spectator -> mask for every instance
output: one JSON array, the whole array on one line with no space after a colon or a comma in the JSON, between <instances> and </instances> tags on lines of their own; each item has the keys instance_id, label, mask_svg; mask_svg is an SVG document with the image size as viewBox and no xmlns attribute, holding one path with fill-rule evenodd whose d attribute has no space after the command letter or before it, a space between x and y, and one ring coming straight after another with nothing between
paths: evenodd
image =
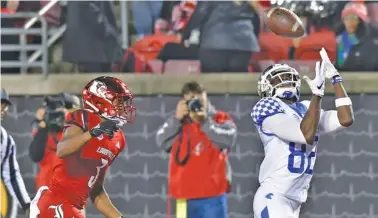
<instances>
[{"instance_id":1,"label":"spectator","mask_svg":"<svg viewBox=\"0 0 378 218\"><path fill-rule=\"evenodd\" d=\"M199 58L201 62L201 70L203 73L214 72L248 72L248 68L252 52L259 52L259 45L254 31L254 27L252 22L253 18L256 14L252 6L248 2L240 1L215 2L211 1L199 1L195 11L188 23L183 35L183 40L188 40L193 29L199 29L200 35L200 40Z\"/></svg>"},{"instance_id":2,"label":"spectator","mask_svg":"<svg viewBox=\"0 0 378 218\"><path fill-rule=\"evenodd\" d=\"M178 102L176 111L174 116L170 117L157 132L156 138L157 144L170 154L168 184L169 182L169 195L177 200L176 217L201 218L227 218L227 206L226 193L232 180L226 172L230 170L228 163L228 151L235 143L237 131L235 124L227 113L215 110L207 100L207 96L202 87L196 82L191 82L184 85L182 91L182 99ZM187 205L187 209L182 210L183 205Z\"/></svg>"},{"instance_id":3,"label":"spectator","mask_svg":"<svg viewBox=\"0 0 378 218\"><path fill-rule=\"evenodd\" d=\"M163 32L176 33L182 31L195 9L197 4L197 0L185 0L181 1L164 1L160 15L158 19L156 20L155 25L154 33L159 33Z\"/></svg>"},{"instance_id":4,"label":"spectator","mask_svg":"<svg viewBox=\"0 0 378 218\"><path fill-rule=\"evenodd\" d=\"M78 70L81 72L110 72L112 64L122 60L123 52L119 38L119 32L117 27L114 9L114 2L110 1L67 1L67 28L63 40L63 60L77 65Z\"/></svg>"},{"instance_id":5,"label":"spectator","mask_svg":"<svg viewBox=\"0 0 378 218\"><path fill-rule=\"evenodd\" d=\"M146 35L151 35L153 32L154 24L160 15L163 4L163 1L159 0L161 1L131 1L132 11L133 18L136 29L138 36L138 37L142 37Z\"/></svg>"},{"instance_id":6,"label":"spectator","mask_svg":"<svg viewBox=\"0 0 378 218\"><path fill-rule=\"evenodd\" d=\"M158 59L164 62L168 60L198 60L199 30L193 30L189 39L184 42L186 43L180 43L170 42L164 45L157 58ZM181 38L181 34L180 34L187 24L187 23L195 10L197 3L196 1L181 1L181 3L174 6L171 14L172 14L170 22L167 22L166 30L167 33L176 34ZM166 22L165 20L157 20L161 22Z\"/></svg>"},{"instance_id":7,"label":"spectator","mask_svg":"<svg viewBox=\"0 0 378 218\"><path fill-rule=\"evenodd\" d=\"M173 19L175 13L174 13L176 6L180 5L180 1L163 1L162 7L158 19L156 19L154 26L154 33L168 32L170 27L170 24Z\"/></svg>"},{"instance_id":8,"label":"spectator","mask_svg":"<svg viewBox=\"0 0 378 218\"><path fill-rule=\"evenodd\" d=\"M344 8L342 12L343 29L337 38L337 66L340 70L347 71L378 71L378 52L371 52L378 50L378 41L372 36L373 28L368 21L368 13L365 4L361 2L349 2Z\"/></svg>"}]
</instances>

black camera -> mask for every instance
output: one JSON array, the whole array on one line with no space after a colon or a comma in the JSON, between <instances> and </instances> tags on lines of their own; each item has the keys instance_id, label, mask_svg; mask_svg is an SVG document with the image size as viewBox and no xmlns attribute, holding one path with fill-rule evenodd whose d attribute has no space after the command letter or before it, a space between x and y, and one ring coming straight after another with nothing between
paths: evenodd
<instances>
[{"instance_id":1,"label":"black camera","mask_svg":"<svg viewBox=\"0 0 378 218\"><path fill-rule=\"evenodd\" d=\"M65 113L63 110L61 111L56 110L59 109L63 109L65 108L65 104L64 99L60 98L62 97L58 97L47 96L44 100L45 111L44 118L43 118L46 123L48 127L48 130L52 132L59 132L63 129L64 125L65 117Z\"/></svg>"},{"instance_id":2,"label":"black camera","mask_svg":"<svg viewBox=\"0 0 378 218\"><path fill-rule=\"evenodd\" d=\"M203 104L201 100L197 98L192 98L186 102L190 111L197 112L201 111L203 106Z\"/></svg>"}]
</instances>

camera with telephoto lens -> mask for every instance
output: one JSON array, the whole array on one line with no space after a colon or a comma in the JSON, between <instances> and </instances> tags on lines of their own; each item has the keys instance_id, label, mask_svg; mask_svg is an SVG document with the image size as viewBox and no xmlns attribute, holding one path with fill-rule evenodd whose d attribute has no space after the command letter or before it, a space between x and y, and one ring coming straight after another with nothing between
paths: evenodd
<instances>
[{"instance_id":1,"label":"camera with telephoto lens","mask_svg":"<svg viewBox=\"0 0 378 218\"><path fill-rule=\"evenodd\" d=\"M190 111L194 112L198 112L202 110L203 104L201 100L197 98L192 98L186 102Z\"/></svg>"},{"instance_id":2,"label":"camera with telephoto lens","mask_svg":"<svg viewBox=\"0 0 378 218\"><path fill-rule=\"evenodd\" d=\"M63 110L61 111L57 110L59 109L63 109L65 108L65 104L64 99L60 98L62 97L58 97L46 96L44 100L45 112L43 120L46 122L49 131L54 132L61 132L64 126L65 117L65 113Z\"/></svg>"}]
</instances>

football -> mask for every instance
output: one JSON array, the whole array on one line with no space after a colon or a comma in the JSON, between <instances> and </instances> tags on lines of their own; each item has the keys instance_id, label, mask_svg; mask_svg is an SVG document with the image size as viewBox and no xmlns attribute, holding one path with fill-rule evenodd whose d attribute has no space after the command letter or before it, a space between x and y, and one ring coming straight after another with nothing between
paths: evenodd
<instances>
[{"instance_id":1,"label":"football","mask_svg":"<svg viewBox=\"0 0 378 218\"><path fill-rule=\"evenodd\" d=\"M271 31L280 36L293 38L297 38L303 36L305 32L305 30L302 22L298 16L293 12L285 8L279 7L275 7L277 8L272 8L266 11L264 19L267 26Z\"/></svg>"}]
</instances>

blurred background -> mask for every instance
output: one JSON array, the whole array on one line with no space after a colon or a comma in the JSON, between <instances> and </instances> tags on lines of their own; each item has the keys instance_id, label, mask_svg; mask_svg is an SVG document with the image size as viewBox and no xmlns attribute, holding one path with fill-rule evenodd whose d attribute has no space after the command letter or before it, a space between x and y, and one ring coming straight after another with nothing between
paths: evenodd
<instances>
[{"instance_id":1,"label":"blurred background","mask_svg":"<svg viewBox=\"0 0 378 218\"><path fill-rule=\"evenodd\" d=\"M99 75L116 75L124 80L136 94L137 119L135 124L124 127L129 146L110 169L107 188L115 204L127 217L154 218L167 216L167 155L156 147L155 136L157 128L172 113L179 98L180 86L185 80L199 80L209 92L211 101L217 108L229 112L237 122L239 132L237 144L231 152L230 159L233 169L233 190L229 195L229 218L253 218L252 202L257 186L258 168L263 156L261 143L249 117L251 107L259 98L256 91L257 79L260 72L273 63L286 63L294 67L302 74L312 74L322 46L326 49L331 59L344 77L345 86L353 101L356 114L356 122L351 128L344 132L322 138L309 199L303 208L301 217L308 218L378 218L378 191L376 187L378 174L378 150L377 146L378 122L378 1L291 1L287 0L255 1L52 1L1 1L1 86L9 90L13 104L9 111L9 117L2 124L15 139L18 151L18 159L29 193L35 194L35 175L38 171L38 165L32 162L28 155L28 147L32 138L32 123L43 101L43 96L53 95L63 91L79 95L86 82ZM262 20L264 11L276 6L282 6L295 12L305 24L306 36L296 39L280 37L269 31ZM332 88L327 90L328 94L323 105L327 108L333 108ZM88 217L102 217L89 205Z\"/></svg>"}]
</instances>

